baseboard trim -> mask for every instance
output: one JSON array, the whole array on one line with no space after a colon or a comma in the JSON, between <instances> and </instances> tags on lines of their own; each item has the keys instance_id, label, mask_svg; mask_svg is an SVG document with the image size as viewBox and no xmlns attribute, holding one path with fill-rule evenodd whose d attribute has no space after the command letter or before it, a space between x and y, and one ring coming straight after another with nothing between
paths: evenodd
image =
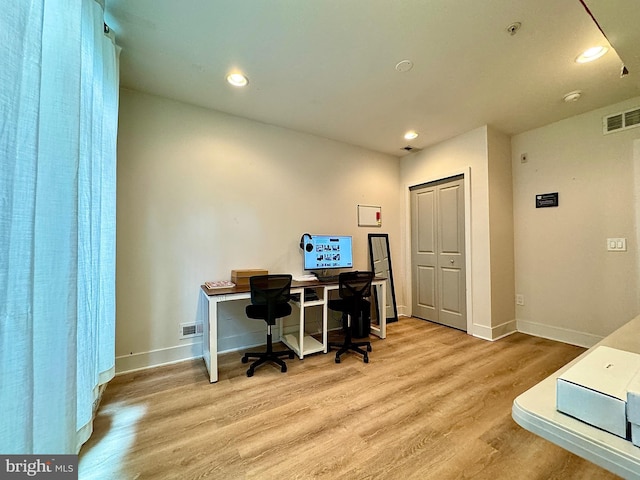
<instances>
[{"instance_id":1,"label":"baseboard trim","mask_svg":"<svg viewBox=\"0 0 640 480\"><path fill-rule=\"evenodd\" d=\"M202 342L198 342L185 345L176 346L167 348L116 357L115 361L116 375L122 374L175 363L202 357Z\"/></svg>"},{"instance_id":2,"label":"baseboard trim","mask_svg":"<svg viewBox=\"0 0 640 480\"><path fill-rule=\"evenodd\" d=\"M492 327L474 325L473 336L490 341L496 341L512 334L518 332L587 348L591 347L600 341L603 337L583 332L517 319ZM194 343L115 357L115 369L116 375L162 366L202 357L202 342ZM264 344L264 339L254 334L244 337L240 343L236 337L231 341L223 341L219 353L226 353ZM399 316L409 316L404 314L399 312Z\"/></svg>"},{"instance_id":3,"label":"baseboard trim","mask_svg":"<svg viewBox=\"0 0 640 480\"><path fill-rule=\"evenodd\" d=\"M522 333L544 338L586 348L590 348L603 339L604 337L568 329L522 320L517 320L517 330Z\"/></svg>"},{"instance_id":4,"label":"baseboard trim","mask_svg":"<svg viewBox=\"0 0 640 480\"><path fill-rule=\"evenodd\" d=\"M115 367L117 375L173 364L193 359L202 358L202 342L198 342L185 345L176 346L167 348L116 357ZM231 338L219 339L218 344L218 354L222 354L264 346L265 344L265 335L263 331L258 334L250 332L243 335L239 335ZM279 336L275 335L274 342L280 341Z\"/></svg>"},{"instance_id":5,"label":"baseboard trim","mask_svg":"<svg viewBox=\"0 0 640 480\"><path fill-rule=\"evenodd\" d=\"M486 340L495 341L510 335L518 331L516 321L515 319L499 325L491 327L480 325L474 325L474 331L472 332L473 336Z\"/></svg>"}]
</instances>

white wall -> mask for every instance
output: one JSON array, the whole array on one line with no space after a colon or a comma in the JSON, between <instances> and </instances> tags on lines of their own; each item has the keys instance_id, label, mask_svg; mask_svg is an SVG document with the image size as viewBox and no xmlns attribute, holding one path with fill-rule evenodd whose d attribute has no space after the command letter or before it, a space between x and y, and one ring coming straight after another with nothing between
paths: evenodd
<instances>
[{"instance_id":1,"label":"white wall","mask_svg":"<svg viewBox=\"0 0 640 480\"><path fill-rule=\"evenodd\" d=\"M299 242L302 232L353 235L355 269L368 269L367 233L389 233L396 277L403 276L400 254L400 230L399 159L333 141L132 91L121 90L118 146L117 289L116 365L118 372L201 355L200 340L179 340L179 323L195 321L200 285L206 280L229 279L232 268L263 268L273 272L302 273L302 259ZM220 321L221 350L249 343L264 343L265 325L244 318L244 306L231 302ZM382 206L382 228L357 227L357 204ZM395 282L399 298L404 298L401 282Z\"/></svg>"},{"instance_id":2,"label":"white wall","mask_svg":"<svg viewBox=\"0 0 640 480\"><path fill-rule=\"evenodd\" d=\"M510 137L492 128L488 128L488 157L490 244L491 272L491 296L492 338L496 338L515 331L517 327L515 319L515 290L513 214L513 197L511 157L511 144Z\"/></svg>"},{"instance_id":3,"label":"white wall","mask_svg":"<svg viewBox=\"0 0 640 480\"><path fill-rule=\"evenodd\" d=\"M516 292L525 295L525 305L516 309L518 330L589 347L638 314L638 275L636 211L638 207L637 190L634 194L634 139L640 138L640 128L607 135L602 134L602 116L640 106L640 97L619 104L578 116L512 137L512 158L514 185L514 211ZM559 192L559 207L535 209L535 194ZM628 251L623 253L606 252L607 237L626 237ZM524 165L520 161L521 153L528 153L528 162Z\"/></svg>"},{"instance_id":4,"label":"white wall","mask_svg":"<svg viewBox=\"0 0 640 480\"><path fill-rule=\"evenodd\" d=\"M639 273L637 213L640 209L640 128L603 137L601 129L602 116L640 105L640 97L512 137L511 142L515 260L515 290L505 279L512 263L499 252L510 249L508 215L509 168L503 161L509 146L505 136L485 126L400 159L320 138L132 91L122 90L118 146L117 371L139 368L200 355L200 340L179 340L179 323L196 321L199 286L203 281L228 278L232 268L265 268L272 272L301 272L302 259L298 244L302 232L353 234L355 268L368 268L367 233L389 233L399 312L410 313L408 187L464 172L470 197L471 274L470 279L472 325L469 333L494 340L511 328L513 292L525 295L525 306L515 309L518 330L588 347L639 313ZM263 341L264 327L244 318L243 306L231 303L221 313L221 350ZM357 227L356 204L382 205L382 229ZM534 194L559 191L560 208L534 209ZM606 237L627 237L627 253L607 253L605 247ZM528 153L528 164L520 164L520 153Z\"/></svg>"},{"instance_id":5,"label":"white wall","mask_svg":"<svg viewBox=\"0 0 640 480\"><path fill-rule=\"evenodd\" d=\"M471 271L467 270L466 274L470 278L471 296L471 307L466 310L473 323L468 333L485 338L493 338L491 315L491 296L488 177L487 142L487 126L477 129L401 159L401 171L402 193L405 199L403 206L403 260L405 264L405 294L409 295L411 282L410 275L410 230L409 187L470 171L470 175L465 177L465 188L470 190L472 207L470 212L471 238L471 250L466 253L471 256ZM405 304L410 305L410 298L406 297Z\"/></svg>"}]
</instances>

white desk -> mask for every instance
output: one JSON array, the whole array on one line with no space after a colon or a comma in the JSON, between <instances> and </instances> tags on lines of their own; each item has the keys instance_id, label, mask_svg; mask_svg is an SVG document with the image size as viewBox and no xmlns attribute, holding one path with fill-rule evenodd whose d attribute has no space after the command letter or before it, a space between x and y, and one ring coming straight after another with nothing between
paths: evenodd
<instances>
[{"instance_id":1,"label":"white desk","mask_svg":"<svg viewBox=\"0 0 640 480\"><path fill-rule=\"evenodd\" d=\"M629 441L594 427L561 413L556 410L556 378L590 351L587 351L555 373L515 399L512 409L512 417L522 427L624 478L633 479L640 479L640 448L635 446ZM640 315L591 348L602 345L640 354Z\"/></svg>"},{"instance_id":2,"label":"white desk","mask_svg":"<svg viewBox=\"0 0 640 480\"><path fill-rule=\"evenodd\" d=\"M338 283L326 283L317 281L309 282L300 282L292 281L291 295L299 295L300 301L295 303L299 306L300 316L299 336L289 334L282 336L281 340L295 352L301 360L305 355L318 352L327 353L327 334L328 304L329 292L339 288ZM223 302L250 299L249 286L209 290L202 284L201 289L201 304L198 309L203 328L203 358L209 373L211 383L218 381L217 345L218 331L218 303ZM386 338L386 279L376 277L371 284L377 289L378 309L378 325L371 324L371 333L383 339ZM322 343L305 334L304 324L306 307L322 306ZM315 288L319 294L317 300L305 300L304 288Z\"/></svg>"}]
</instances>

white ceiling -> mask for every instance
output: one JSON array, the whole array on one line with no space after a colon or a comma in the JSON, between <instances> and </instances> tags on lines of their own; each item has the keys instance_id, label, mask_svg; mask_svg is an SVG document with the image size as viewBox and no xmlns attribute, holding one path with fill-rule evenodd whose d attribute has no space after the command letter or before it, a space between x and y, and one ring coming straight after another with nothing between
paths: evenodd
<instances>
[{"instance_id":1,"label":"white ceiling","mask_svg":"<svg viewBox=\"0 0 640 480\"><path fill-rule=\"evenodd\" d=\"M584 0L615 48L597 62L577 65L574 60L584 49L608 42L579 0L106 0L107 20L121 47L121 86L399 156L408 143L420 149L488 123L510 135L640 95L640 0ZM246 89L231 88L224 80L231 69L241 69L251 81ZM575 89L584 92L579 102L565 103L562 96ZM407 58L415 64L411 71L398 73L394 65ZM513 37L505 30L512 22L522 22L521 30ZM402 136L408 129L416 129L421 135L409 143ZM623 58L631 74L619 78Z\"/></svg>"}]
</instances>

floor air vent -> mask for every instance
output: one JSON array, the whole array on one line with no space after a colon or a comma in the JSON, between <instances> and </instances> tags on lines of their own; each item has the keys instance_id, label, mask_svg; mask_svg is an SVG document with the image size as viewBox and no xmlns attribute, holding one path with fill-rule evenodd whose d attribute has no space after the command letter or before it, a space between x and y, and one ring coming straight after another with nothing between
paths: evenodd
<instances>
[{"instance_id":1,"label":"floor air vent","mask_svg":"<svg viewBox=\"0 0 640 480\"><path fill-rule=\"evenodd\" d=\"M640 126L640 107L638 107L633 109L604 117L603 122L603 134L608 134Z\"/></svg>"}]
</instances>

